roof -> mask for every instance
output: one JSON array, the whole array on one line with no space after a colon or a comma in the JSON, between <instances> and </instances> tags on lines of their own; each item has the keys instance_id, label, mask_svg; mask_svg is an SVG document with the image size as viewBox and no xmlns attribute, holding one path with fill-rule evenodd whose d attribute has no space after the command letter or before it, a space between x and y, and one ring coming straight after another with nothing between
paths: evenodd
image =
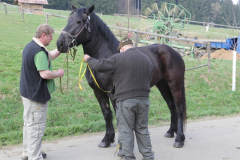
<instances>
[{"instance_id":1,"label":"roof","mask_svg":"<svg viewBox=\"0 0 240 160\"><path fill-rule=\"evenodd\" d=\"M46 0L15 0L13 1L18 1L18 3L26 3L39 4L48 4L48 1Z\"/></svg>"}]
</instances>

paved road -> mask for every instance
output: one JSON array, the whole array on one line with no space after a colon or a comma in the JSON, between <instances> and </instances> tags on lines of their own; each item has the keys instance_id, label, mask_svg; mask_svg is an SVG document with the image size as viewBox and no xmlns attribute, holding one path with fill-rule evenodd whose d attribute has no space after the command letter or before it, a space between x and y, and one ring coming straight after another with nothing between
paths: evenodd
<instances>
[{"instance_id":1,"label":"paved road","mask_svg":"<svg viewBox=\"0 0 240 160\"><path fill-rule=\"evenodd\" d=\"M188 123L185 134L186 136L185 146L181 149L172 147L174 140L173 138L166 138L163 136L169 127L150 127L150 132L152 141L153 149L155 153L155 160L240 160L240 115L239 117L235 117ZM101 133L87 134L79 136L63 138L52 141L43 141L43 150L47 152L48 156L45 160L117 160L121 159L114 155L117 146L116 142L108 148L98 148L97 146L104 134L102 131ZM0 160L20 160L22 147L20 145L16 146L9 146L0 150ZM138 151L136 144L135 145L135 153L137 160L141 160L142 157Z\"/></svg>"}]
</instances>

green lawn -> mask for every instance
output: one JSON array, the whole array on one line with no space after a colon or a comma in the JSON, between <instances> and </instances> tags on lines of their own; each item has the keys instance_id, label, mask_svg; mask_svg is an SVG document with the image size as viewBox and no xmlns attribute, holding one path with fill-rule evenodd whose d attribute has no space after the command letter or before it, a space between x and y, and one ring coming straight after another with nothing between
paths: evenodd
<instances>
[{"instance_id":1,"label":"green lawn","mask_svg":"<svg viewBox=\"0 0 240 160\"><path fill-rule=\"evenodd\" d=\"M14 144L22 143L22 128L23 122L22 118L23 112L23 107L19 91L19 85L22 51L27 43L31 40L37 27L41 24L46 22L46 17L43 15L25 14L24 23L22 20L22 15L18 13L10 13L7 15L0 11L0 141L0 146ZM59 79L55 80L57 87L57 91L53 94L49 104L47 127L45 134L44 139L54 139L60 137L72 135L78 135L84 133L105 131L105 124L101 110L93 93L86 81L85 76L81 83L85 91L78 90L78 73L83 54L81 45L78 49L75 61L69 60L69 86L67 90L67 76L63 77L64 94L61 94L59 86ZM208 73L207 67L197 69L186 72L185 80L187 111L189 119L196 119L208 116L219 116L232 115L240 113L240 103L238 99L240 95L239 76L237 78L237 84L235 93L231 91L232 61L228 60L212 60L211 73ZM169 111L167 106L157 89L153 86L150 96L151 106L149 116L149 124L158 126L169 121L170 117ZM55 30L54 39L47 48L51 50L56 48L56 41L61 31L67 23L67 19L63 18L49 17L49 23ZM206 64L207 60L200 60L185 56L184 58L187 68L202 64ZM62 67L66 54L62 54L59 58L53 61L53 68L56 70ZM118 19L113 16L102 15L102 19L108 24L114 25ZM237 65L237 76L240 72L240 65L238 60ZM116 120L114 117L114 125L116 129ZM84 62L84 68L86 67Z\"/></svg>"}]
</instances>

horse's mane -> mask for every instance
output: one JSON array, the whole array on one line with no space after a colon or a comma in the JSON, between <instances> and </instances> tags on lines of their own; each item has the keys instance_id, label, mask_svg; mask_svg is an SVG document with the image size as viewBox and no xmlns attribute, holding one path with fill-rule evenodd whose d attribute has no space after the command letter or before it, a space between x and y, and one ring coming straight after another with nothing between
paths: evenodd
<instances>
[{"instance_id":1,"label":"horse's mane","mask_svg":"<svg viewBox=\"0 0 240 160\"><path fill-rule=\"evenodd\" d=\"M91 17L93 20L94 26L97 31L99 31L106 40L108 43L109 48L113 53L116 52L116 49L119 43L119 42L112 32L106 24L93 12Z\"/></svg>"}]
</instances>

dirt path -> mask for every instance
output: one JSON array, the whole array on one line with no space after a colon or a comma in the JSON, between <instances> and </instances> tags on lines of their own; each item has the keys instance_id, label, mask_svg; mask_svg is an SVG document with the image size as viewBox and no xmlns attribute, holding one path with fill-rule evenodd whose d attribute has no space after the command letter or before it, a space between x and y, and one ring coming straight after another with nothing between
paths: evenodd
<instances>
[{"instance_id":1,"label":"dirt path","mask_svg":"<svg viewBox=\"0 0 240 160\"><path fill-rule=\"evenodd\" d=\"M240 116L238 115L234 117L226 117L219 119L207 119L196 122L189 122L185 132L186 138L184 147L180 149L172 147L174 139L170 138L166 138L163 136L167 130L169 126L157 127L150 127L149 131L151 135L153 150L155 153L155 160L222 160L236 160L240 159ZM85 134L80 136L68 137L51 141L43 141L42 149L47 152L48 156L45 160L117 160L121 159L114 155L117 146L116 142L106 149L96 147L103 137L104 133ZM22 149L21 144L16 146L9 146L0 150L0 160L20 160ZM138 151L136 143L135 146L135 153L137 160L141 160L142 156Z\"/></svg>"}]
</instances>

